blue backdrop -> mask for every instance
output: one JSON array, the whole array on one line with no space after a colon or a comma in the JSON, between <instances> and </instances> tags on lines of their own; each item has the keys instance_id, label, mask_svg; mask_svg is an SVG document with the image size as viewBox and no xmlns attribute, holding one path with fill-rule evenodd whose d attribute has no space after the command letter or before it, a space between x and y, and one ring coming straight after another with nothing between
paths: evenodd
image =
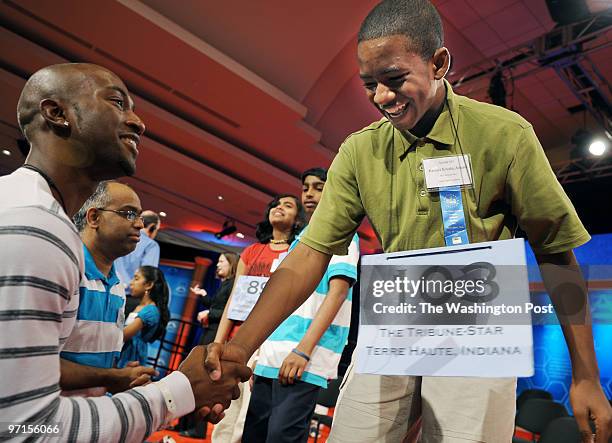
<instances>
[{"instance_id":1,"label":"blue backdrop","mask_svg":"<svg viewBox=\"0 0 612 443\"><path fill-rule=\"evenodd\" d=\"M535 374L529 378L518 378L518 393L526 389L533 388L543 389L551 392L555 400L564 404L571 411L569 400L569 389L571 381L571 366L568 352L560 326L556 325L539 325L533 327ZM606 288L589 291L594 326L593 331L602 384L608 398L612 398L612 288ZM612 234L594 235L591 241L575 250L578 261L585 269L586 277L590 280L612 280ZM527 247L527 260L530 268L537 265L532 251ZM536 274L530 271L530 280L535 281L539 280Z\"/></svg>"}]
</instances>

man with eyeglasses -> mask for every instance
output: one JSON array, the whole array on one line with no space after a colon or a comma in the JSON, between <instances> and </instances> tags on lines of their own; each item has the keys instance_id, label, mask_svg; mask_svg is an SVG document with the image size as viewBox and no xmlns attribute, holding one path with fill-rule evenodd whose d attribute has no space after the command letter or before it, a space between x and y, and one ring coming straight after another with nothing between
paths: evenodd
<instances>
[{"instance_id":1,"label":"man with eyeglasses","mask_svg":"<svg viewBox=\"0 0 612 443\"><path fill-rule=\"evenodd\" d=\"M82 278L79 290L80 301L75 325L61 353L61 374L60 385L64 395L79 395L98 396L107 392L116 393L148 382L155 371L133 362L127 367L119 369L115 368L123 343L125 291L113 264L116 259L133 251L138 243L143 225L140 201L135 192L127 185L111 181L100 182L96 189L73 218L82 240L85 260L85 273Z\"/></svg>"},{"instance_id":2,"label":"man with eyeglasses","mask_svg":"<svg viewBox=\"0 0 612 443\"><path fill-rule=\"evenodd\" d=\"M119 258L115 262L115 269L119 278L125 289L127 298L126 299L125 314L126 316L133 311L135 307L139 304L139 300L131 297L129 291L129 284L134 276L135 271L142 266L151 266L158 267L160 256L160 245L154 240L160 228L160 218L158 214L150 210L146 210L142 212L143 226L138 244L132 252Z\"/></svg>"}]
</instances>

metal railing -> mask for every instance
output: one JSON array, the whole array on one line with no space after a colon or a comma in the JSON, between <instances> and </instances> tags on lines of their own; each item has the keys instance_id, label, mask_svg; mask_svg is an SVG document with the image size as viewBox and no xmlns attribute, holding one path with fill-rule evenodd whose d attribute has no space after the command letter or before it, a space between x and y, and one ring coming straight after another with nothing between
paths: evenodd
<instances>
[{"instance_id":1,"label":"metal railing","mask_svg":"<svg viewBox=\"0 0 612 443\"><path fill-rule=\"evenodd\" d=\"M158 371L161 375L165 375L177 369L180 364L186 357L192 349L192 344L193 340L184 340L187 331L188 336L201 325L191 321L186 321L172 317L168 322L164 335L160 340L160 345L154 358L149 357L148 360L152 367ZM161 357L163 353L168 353L167 361Z\"/></svg>"}]
</instances>

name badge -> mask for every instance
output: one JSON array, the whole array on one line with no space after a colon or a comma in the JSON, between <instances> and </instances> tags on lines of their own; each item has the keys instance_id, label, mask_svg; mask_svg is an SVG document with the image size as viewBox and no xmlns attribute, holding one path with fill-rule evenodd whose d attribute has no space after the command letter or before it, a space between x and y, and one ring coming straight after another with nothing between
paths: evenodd
<instances>
[{"instance_id":1,"label":"name badge","mask_svg":"<svg viewBox=\"0 0 612 443\"><path fill-rule=\"evenodd\" d=\"M450 246L465 244L469 244L469 240L466 226L464 210L462 200L462 192L459 186L440 188L439 192L440 196L440 201L443 219L445 245Z\"/></svg>"},{"instance_id":2,"label":"name badge","mask_svg":"<svg viewBox=\"0 0 612 443\"><path fill-rule=\"evenodd\" d=\"M423 160L423 166L425 177L425 181L428 191L436 191L441 188L457 186L472 186L473 180L470 159L469 155L461 155L459 156L450 156L430 158Z\"/></svg>"},{"instance_id":3,"label":"name badge","mask_svg":"<svg viewBox=\"0 0 612 443\"><path fill-rule=\"evenodd\" d=\"M271 273L275 272L277 268L278 268L280 264L288 254L288 252L286 252L279 254L279 256L275 259L273 261L270 270Z\"/></svg>"},{"instance_id":4,"label":"name badge","mask_svg":"<svg viewBox=\"0 0 612 443\"><path fill-rule=\"evenodd\" d=\"M529 291L524 243L523 239L516 239L459 246L363 256L362 261L360 283L360 322L356 356L356 372L361 373L387 375L492 377L531 376L533 371L532 317L534 310Z\"/></svg>"},{"instance_id":5,"label":"name badge","mask_svg":"<svg viewBox=\"0 0 612 443\"><path fill-rule=\"evenodd\" d=\"M228 311L228 317L230 320L245 321L255 305L269 278L268 277L250 276L240 276L234 288L231 302Z\"/></svg>"}]
</instances>

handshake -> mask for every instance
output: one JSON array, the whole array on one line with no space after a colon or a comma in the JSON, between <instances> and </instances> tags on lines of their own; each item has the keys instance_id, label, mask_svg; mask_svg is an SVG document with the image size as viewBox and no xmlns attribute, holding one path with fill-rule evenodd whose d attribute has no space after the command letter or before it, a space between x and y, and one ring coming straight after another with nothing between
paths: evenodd
<instances>
[{"instance_id":1,"label":"handshake","mask_svg":"<svg viewBox=\"0 0 612 443\"><path fill-rule=\"evenodd\" d=\"M223 411L228 408L232 400L237 399L240 394L239 383L249 381L253 371L245 364L248 358L247 352L239 345L212 343L206 347L202 346L196 346L178 368L190 381L195 400L196 410L202 418L206 418L213 423L220 421L224 415Z\"/></svg>"}]
</instances>

